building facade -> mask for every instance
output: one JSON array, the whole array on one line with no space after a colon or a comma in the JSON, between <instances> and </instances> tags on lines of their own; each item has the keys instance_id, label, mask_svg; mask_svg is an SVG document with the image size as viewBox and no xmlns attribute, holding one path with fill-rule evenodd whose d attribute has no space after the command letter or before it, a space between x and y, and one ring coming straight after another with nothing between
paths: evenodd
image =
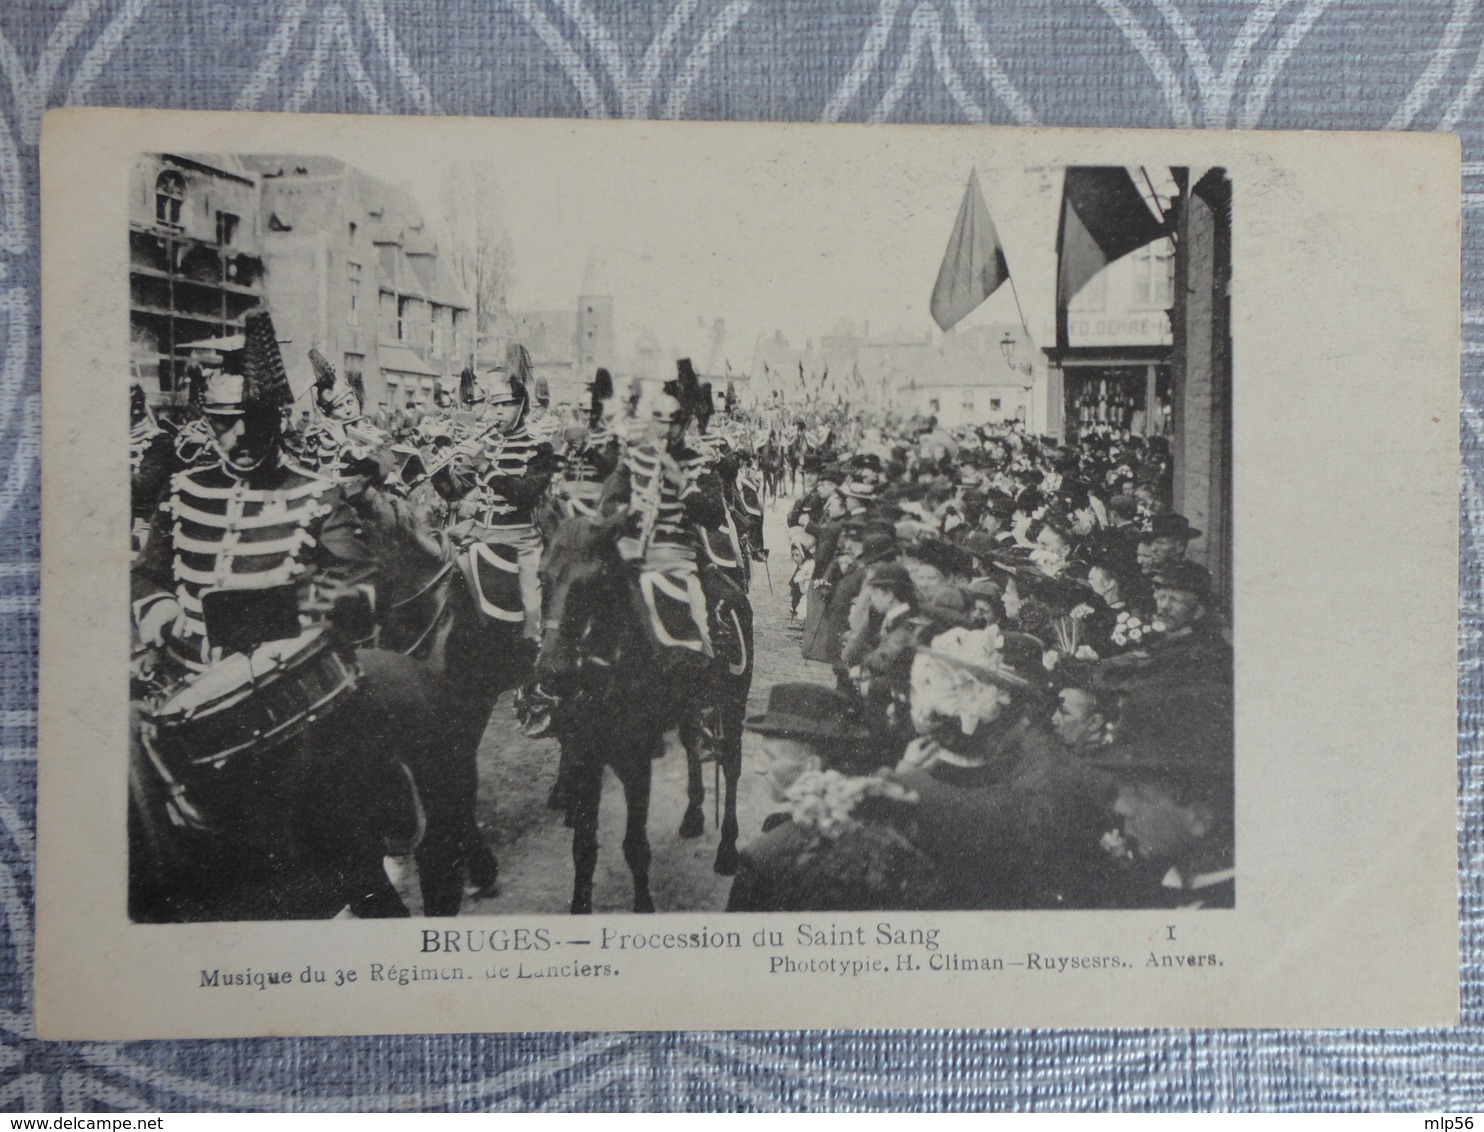
<instances>
[{"instance_id":1,"label":"building facade","mask_svg":"<svg viewBox=\"0 0 1484 1132\"><path fill-rule=\"evenodd\" d=\"M266 299L273 314L291 384L298 396L314 382L308 352L313 347L349 376L361 378L369 409L422 407L431 404L436 380L454 378L473 355L469 300L442 256L413 197L335 159L268 156L244 158L259 180Z\"/></svg>"},{"instance_id":2,"label":"building facade","mask_svg":"<svg viewBox=\"0 0 1484 1132\"><path fill-rule=\"evenodd\" d=\"M143 157L134 168L129 190L130 376L156 405L183 402L189 343L210 339L228 339L243 332L244 316L264 300L264 263L261 254L256 182L239 161L229 157L154 154Z\"/></svg>"},{"instance_id":3,"label":"building facade","mask_svg":"<svg viewBox=\"0 0 1484 1132\"><path fill-rule=\"evenodd\" d=\"M136 164L130 192L131 369L155 402L182 402L189 343L228 339L242 331L245 314L262 303L271 313L299 413L308 412L307 392L315 379L308 355L312 347L365 388L368 409L406 407L431 403L435 380L454 376L474 355L468 302L410 195L335 159L260 154L242 157L154 154Z\"/></svg>"}]
</instances>

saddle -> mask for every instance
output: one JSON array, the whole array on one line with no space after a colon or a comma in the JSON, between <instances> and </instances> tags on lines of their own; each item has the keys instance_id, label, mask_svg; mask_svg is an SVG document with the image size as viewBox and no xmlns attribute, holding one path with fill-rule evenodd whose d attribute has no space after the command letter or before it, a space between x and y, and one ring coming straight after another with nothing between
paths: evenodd
<instances>
[{"instance_id":1,"label":"saddle","mask_svg":"<svg viewBox=\"0 0 1484 1132\"><path fill-rule=\"evenodd\" d=\"M733 676L740 676L749 666L749 644L743 630L744 617L740 613L731 594L735 588L722 572L712 567L702 567L713 575L711 587L704 587L700 571L675 572L647 569L638 574L637 587L641 604L646 615L655 644L674 655L722 661Z\"/></svg>"},{"instance_id":2,"label":"saddle","mask_svg":"<svg viewBox=\"0 0 1484 1132\"><path fill-rule=\"evenodd\" d=\"M518 551L515 547L496 544L492 545L475 541L457 556L457 564L481 613L489 620L504 625L521 624L525 619L519 576Z\"/></svg>"},{"instance_id":3,"label":"saddle","mask_svg":"<svg viewBox=\"0 0 1484 1132\"><path fill-rule=\"evenodd\" d=\"M669 571L643 568L638 574L638 589L655 643L664 649L675 648L691 651L709 658L714 656L706 601L699 575L694 569Z\"/></svg>"}]
</instances>

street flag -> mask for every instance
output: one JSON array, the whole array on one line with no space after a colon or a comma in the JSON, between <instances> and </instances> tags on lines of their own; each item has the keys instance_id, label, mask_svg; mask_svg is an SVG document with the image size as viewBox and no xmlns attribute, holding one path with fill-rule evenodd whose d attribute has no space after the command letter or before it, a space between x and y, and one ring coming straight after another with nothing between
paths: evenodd
<instances>
[{"instance_id":1,"label":"street flag","mask_svg":"<svg viewBox=\"0 0 1484 1132\"><path fill-rule=\"evenodd\" d=\"M1058 305L1062 309L1095 275L1112 262L1168 234L1167 225L1154 215L1126 167L1070 167L1065 171L1061 223L1059 236Z\"/></svg>"},{"instance_id":2,"label":"street flag","mask_svg":"<svg viewBox=\"0 0 1484 1132\"><path fill-rule=\"evenodd\" d=\"M929 312L943 331L949 330L978 306L1010 277L1000 241L983 196L975 169L971 171L963 200L932 293Z\"/></svg>"}]
</instances>

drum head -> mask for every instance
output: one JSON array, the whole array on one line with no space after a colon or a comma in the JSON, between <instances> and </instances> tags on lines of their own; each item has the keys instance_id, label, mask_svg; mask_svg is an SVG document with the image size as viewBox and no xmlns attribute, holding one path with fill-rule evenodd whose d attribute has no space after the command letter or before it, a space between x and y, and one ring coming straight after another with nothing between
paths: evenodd
<instances>
[{"instance_id":1,"label":"drum head","mask_svg":"<svg viewBox=\"0 0 1484 1132\"><path fill-rule=\"evenodd\" d=\"M164 721L190 716L204 709L238 697L251 694L255 685L290 668L321 646L324 629L315 628L295 638L264 643L248 654L239 653L223 658L182 687L173 691L156 712L156 717Z\"/></svg>"}]
</instances>

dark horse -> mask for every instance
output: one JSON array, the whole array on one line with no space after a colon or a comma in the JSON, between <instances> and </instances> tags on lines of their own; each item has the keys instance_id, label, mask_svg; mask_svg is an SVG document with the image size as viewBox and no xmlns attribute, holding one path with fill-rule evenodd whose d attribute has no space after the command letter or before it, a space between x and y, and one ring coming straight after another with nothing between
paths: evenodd
<instances>
[{"instance_id":1,"label":"dark horse","mask_svg":"<svg viewBox=\"0 0 1484 1132\"><path fill-rule=\"evenodd\" d=\"M450 544L432 521L436 502L425 485L409 499L368 491L357 507L375 543L384 608L378 642L381 649L423 662L421 681L437 716L440 735L436 756L426 766L412 768L427 816L427 829L417 855L426 915L455 915L461 906L465 876L477 890L493 890L498 866L475 821L478 749L498 696L530 677L530 651L521 645L521 623L492 620L481 611L460 568L461 549Z\"/></svg>"},{"instance_id":2,"label":"dark horse","mask_svg":"<svg viewBox=\"0 0 1484 1132\"><path fill-rule=\"evenodd\" d=\"M778 499L784 487L784 473L788 465L784 447L778 440L776 430L770 430L766 443L757 452L757 463L763 479L762 490L765 502Z\"/></svg>"},{"instance_id":3,"label":"dark horse","mask_svg":"<svg viewBox=\"0 0 1484 1132\"><path fill-rule=\"evenodd\" d=\"M563 746L563 792L573 830L574 881L571 912L590 913L597 852L597 827L604 766L611 767L622 785L628 814L623 849L634 883L634 912L655 911L649 888L650 849L647 834L653 758L662 751L665 732L694 719L694 703L715 705L716 758L725 782L725 802L715 872L731 876L737 867L736 793L740 774L742 725L752 676L752 611L744 594L723 581L713 587L723 596L713 617L715 658L656 644L631 567L620 558L616 542L623 516L596 520L573 518L561 523L548 542L544 564L547 614L537 669L539 679L562 697L555 725ZM689 741L688 804L681 836L698 836L703 826L701 765Z\"/></svg>"}]
</instances>

